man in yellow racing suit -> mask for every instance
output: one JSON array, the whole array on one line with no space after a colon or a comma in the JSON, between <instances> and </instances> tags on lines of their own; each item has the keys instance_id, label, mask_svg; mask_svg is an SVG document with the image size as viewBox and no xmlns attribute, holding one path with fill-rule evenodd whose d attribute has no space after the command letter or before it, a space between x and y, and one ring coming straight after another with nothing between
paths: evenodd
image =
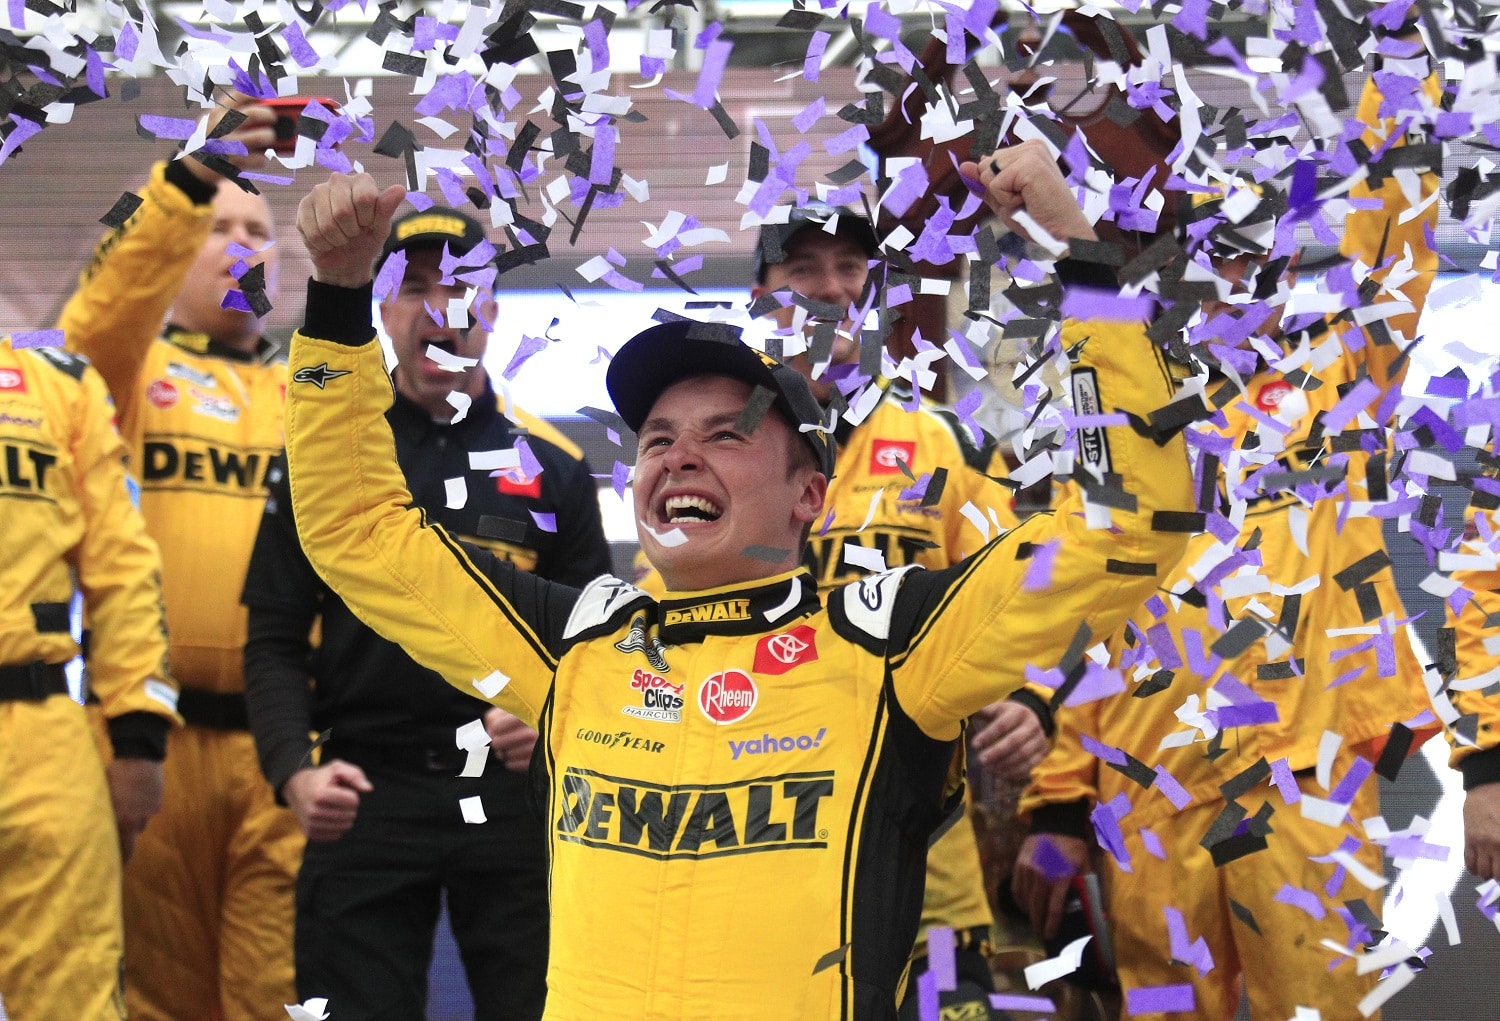
<instances>
[{"instance_id":1,"label":"man in yellow racing suit","mask_svg":"<svg viewBox=\"0 0 1500 1021\"><path fill-rule=\"evenodd\" d=\"M1323 937L1349 947L1367 941L1379 908L1381 852L1361 824L1379 812L1373 767L1390 776L1410 747L1435 731L1420 667L1410 647L1381 528L1389 497L1383 427L1399 394L1405 355L1438 261L1425 239L1436 219L1434 166L1399 159L1413 123L1431 123L1437 91L1423 70L1410 79L1411 93L1392 101L1369 82L1358 105L1368 151L1397 153L1352 189L1341 253L1354 267L1328 276L1328 285L1347 290L1347 314L1320 318L1280 342L1284 359L1271 366L1252 353L1242 389L1226 378L1209 381L1210 401L1221 413L1188 436L1199 457L1207 531L1193 538L1177 570L1111 642L1110 670L1098 691L1125 689L1128 695L1080 700L1057 711L1055 739L1021 805L1033 824L1016 873L1016 897L1047 934L1055 933L1070 877L1085 866L1089 820L1107 853L1106 896L1127 1010L1196 1010L1200 1016L1231 1017L1239 1001L1242 975L1256 1021L1283 1021L1303 1006L1344 1017L1377 980L1318 946ZM1226 280L1254 267L1244 255L1214 263ZM1253 214L1224 227L1248 236ZM1181 987L1169 1009L1156 990ZM1245 316L1265 319L1266 306L1250 304Z\"/></svg>"},{"instance_id":2,"label":"man in yellow racing suit","mask_svg":"<svg viewBox=\"0 0 1500 1021\"><path fill-rule=\"evenodd\" d=\"M903 381L881 380L872 405L841 414L835 428L837 459L825 499L825 515L811 535L805 560L823 594L874 572L914 564L936 570L960 562L995 534L1017 525L1011 493L992 479L1006 475L1006 465L992 438L924 398L916 400ZM869 221L853 209L810 206L792 210L787 224L762 226L757 251L757 281L750 295L755 303L782 292L826 305L827 320L801 315L795 299L766 313L785 332L813 337L836 313L843 318L827 342L826 365L815 376L812 353L793 355L786 362L803 374L820 405L830 406L837 382L857 373L861 351L848 309L859 307L871 279L869 260L878 255L878 238ZM964 814L947 823L928 851L926 889L914 965L926 968L926 931L934 925L953 929L962 995L948 999L981 998L994 989L987 960L993 917L984 884L974 826ZM1009 700L983 709L979 726L993 735L996 747L985 753L1008 778L1022 781L1045 749L1050 710L1040 692L1023 688ZM651 571L636 583L655 597L664 592L659 573ZM917 1000L909 994L905 1011L915 1012Z\"/></svg>"},{"instance_id":3,"label":"man in yellow racing suit","mask_svg":"<svg viewBox=\"0 0 1500 1021\"><path fill-rule=\"evenodd\" d=\"M189 157L155 165L132 219L103 239L60 319L69 347L87 355L104 377L116 402L148 529L163 549L163 583L174 673L183 687L180 709L188 725L169 737L165 805L147 829L125 873L126 981L130 1016L147 1021L221 1015L228 1021L273 1021L293 999L293 886L304 840L290 811L277 805L259 770L244 705L242 663L247 616L238 599L265 502L265 474L281 447L286 370L260 332L262 315L276 289L273 227L267 203ZM272 144L270 108L249 104L241 108L247 119L228 136L258 154ZM173 311L164 336L156 335L169 305Z\"/></svg>"},{"instance_id":4,"label":"man in yellow racing suit","mask_svg":"<svg viewBox=\"0 0 1500 1021\"><path fill-rule=\"evenodd\" d=\"M1056 664L1119 624L1183 550L1182 534L1151 527L1159 511L1180 511L1192 497L1182 444L1147 425L1174 395L1168 371L1137 323L1067 323L1063 338L1098 381L1105 403L1138 423L1108 427L1111 506L1084 511L1080 497L1019 527L951 569L882 572L820 598L800 562L805 534L821 519L832 446L812 425L821 414L801 377L706 324L666 323L637 336L610 363L610 395L640 439L634 498L644 546L669 587L661 601L610 578L577 592L516 573L426 525L404 489L383 415L392 395L369 321L370 265L403 190L336 176L304 199L298 221L315 266L304 331L293 343L287 424L293 502L308 559L359 616L454 684L488 697L540 729L534 772L549 825L553 913L547 1018L891 1018L919 916L927 840L944 812L955 743L967 715L1020 687L1023 663ZM1092 229L1044 147L1027 144L966 168L1004 211L1022 206L1053 237L1090 237Z\"/></svg>"},{"instance_id":5,"label":"man in yellow racing suit","mask_svg":"<svg viewBox=\"0 0 1500 1021\"><path fill-rule=\"evenodd\" d=\"M129 492L120 443L103 383L83 359L49 348L15 350L0 340L0 499L4 523L0 536L0 891L0 1013L23 1021L119 1021L126 1016L119 982L122 947L120 867L144 824L161 803L163 756L178 694L167 673L159 582L160 558ZM63 665L80 651L70 632L69 607L76 590L82 593L89 646L87 681L107 721L115 760L102 769L83 707L71 698Z\"/></svg>"}]
</instances>

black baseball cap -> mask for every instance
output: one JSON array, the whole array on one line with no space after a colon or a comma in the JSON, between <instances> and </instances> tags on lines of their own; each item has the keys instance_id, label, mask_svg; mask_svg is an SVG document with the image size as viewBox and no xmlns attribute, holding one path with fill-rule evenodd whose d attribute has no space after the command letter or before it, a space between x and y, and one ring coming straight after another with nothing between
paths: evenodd
<instances>
[{"instance_id":1,"label":"black baseball cap","mask_svg":"<svg viewBox=\"0 0 1500 1021\"><path fill-rule=\"evenodd\" d=\"M442 248L445 244L452 255L465 255L485 240L485 230L478 221L458 210L442 206L433 206L425 210L412 211L394 221L377 263L377 268L382 265L392 252L420 248Z\"/></svg>"},{"instance_id":2,"label":"black baseball cap","mask_svg":"<svg viewBox=\"0 0 1500 1021\"><path fill-rule=\"evenodd\" d=\"M635 335L613 356L606 374L606 385L617 410L628 427L638 433L661 393L677 382L695 376L725 376L768 390L774 396L773 405L793 428L823 423L823 412L802 374L745 344L731 326L687 320L679 320L656 325ZM835 445L831 434L820 429L799 432L813 450L818 469L826 478L834 475Z\"/></svg>"},{"instance_id":3,"label":"black baseball cap","mask_svg":"<svg viewBox=\"0 0 1500 1021\"><path fill-rule=\"evenodd\" d=\"M867 256L873 256L878 250L879 240L873 225L864 214L849 207L834 207L817 201L792 209L787 223L765 223L760 229L755 258L755 275L757 282L764 283L768 266L784 261L786 257L785 247L795 236L808 229L824 230L825 225L837 215L834 236L848 238L863 248Z\"/></svg>"}]
</instances>

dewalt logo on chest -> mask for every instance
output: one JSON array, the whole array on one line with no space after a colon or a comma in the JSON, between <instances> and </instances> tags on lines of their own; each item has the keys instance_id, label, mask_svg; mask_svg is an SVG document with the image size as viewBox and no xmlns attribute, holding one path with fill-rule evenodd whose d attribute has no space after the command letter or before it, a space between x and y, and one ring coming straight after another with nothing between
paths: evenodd
<instances>
[{"instance_id":1,"label":"dewalt logo on chest","mask_svg":"<svg viewBox=\"0 0 1500 1021\"><path fill-rule=\"evenodd\" d=\"M746 598L736 598L696 605L681 609L670 609L665 611L664 624L668 626L689 623L705 623L725 621L737 621L750 619L750 600Z\"/></svg>"},{"instance_id":2,"label":"dewalt logo on chest","mask_svg":"<svg viewBox=\"0 0 1500 1021\"><path fill-rule=\"evenodd\" d=\"M603 850L620 851L657 859L699 859L738 854L795 849L819 849L828 847L828 832L819 822L820 806L835 792L833 771L798 772L721 785L666 786L569 767L560 780L560 811L553 826L558 839Z\"/></svg>"},{"instance_id":3,"label":"dewalt logo on chest","mask_svg":"<svg viewBox=\"0 0 1500 1021\"><path fill-rule=\"evenodd\" d=\"M272 462L273 451L249 451L226 448L200 440L185 438L148 440L143 444L141 474L145 488L203 490L262 498L266 484L266 475Z\"/></svg>"},{"instance_id":4,"label":"dewalt logo on chest","mask_svg":"<svg viewBox=\"0 0 1500 1021\"><path fill-rule=\"evenodd\" d=\"M13 493L46 496L50 471L59 460L54 453L23 444L3 443L0 447L0 486Z\"/></svg>"}]
</instances>

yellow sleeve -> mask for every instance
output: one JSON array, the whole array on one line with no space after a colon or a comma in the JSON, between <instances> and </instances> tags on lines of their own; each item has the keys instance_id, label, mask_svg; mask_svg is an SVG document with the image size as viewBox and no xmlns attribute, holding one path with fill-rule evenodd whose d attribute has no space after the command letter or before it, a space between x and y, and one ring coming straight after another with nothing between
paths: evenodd
<instances>
[{"instance_id":1,"label":"yellow sleeve","mask_svg":"<svg viewBox=\"0 0 1500 1021\"><path fill-rule=\"evenodd\" d=\"M535 726L551 687L557 660L536 624L533 604L518 605L516 590L546 600L549 593L573 592L503 566L498 568L514 589L505 593L441 527L429 525L407 491L385 415L394 394L376 341L354 347L297 333L292 344L285 426L293 507L304 550L316 571L366 624L463 692L484 697ZM315 299L309 295L309 320Z\"/></svg>"},{"instance_id":2,"label":"yellow sleeve","mask_svg":"<svg viewBox=\"0 0 1500 1021\"><path fill-rule=\"evenodd\" d=\"M1400 295L1381 291L1375 302L1397 301L1403 296L1413 309L1385 320L1390 331L1415 339L1420 316L1437 271L1438 258L1426 239L1437 223L1438 205L1434 200L1420 213L1402 223L1402 216L1414 206L1395 175L1386 177L1378 188L1371 188L1368 179L1357 183L1350 192L1351 199L1379 199L1383 205L1376 209L1355 209L1346 219L1340 253L1347 258L1356 258L1373 267L1381 257L1400 266L1409 255L1413 277L1397 285ZM1366 84L1358 108L1358 119L1367 126L1361 139L1372 152L1379 151L1393 132L1403 132L1391 148L1408 145L1404 132L1419 125L1405 123L1417 115L1404 111L1400 118L1379 116L1383 99L1373 75ZM1361 356L1371 379L1383 389L1400 384L1406 362L1393 372L1393 364L1404 349L1398 343L1377 343L1368 333ZM1439 186L1439 175L1430 170L1420 173L1420 203L1428 202ZM1440 85L1435 75L1424 83L1423 92L1434 110L1440 94ZM1383 284L1389 279L1393 267L1372 275Z\"/></svg>"},{"instance_id":3,"label":"yellow sleeve","mask_svg":"<svg viewBox=\"0 0 1500 1021\"><path fill-rule=\"evenodd\" d=\"M1180 430L1163 444L1125 424L1097 429L1087 438L1085 459L1118 476L1113 508L1106 510L1112 527L1087 528L1083 492L1075 491L1052 512L1036 515L953 569L906 576L891 632L901 646L891 652L893 682L901 706L927 735L944 740L957 736L960 720L1023 685L1026 665L1046 669L1058 665L1082 624L1095 644L1111 636L1153 591L1186 549L1187 533L1153 527L1157 511L1189 511L1193 506L1191 475ZM1126 412L1143 422L1172 399L1175 388L1166 362L1138 324L1068 322L1062 331L1065 350L1082 343L1073 387L1092 388L1091 400L1107 413ZM1030 571L1037 556L1050 561L1050 568Z\"/></svg>"},{"instance_id":4,"label":"yellow sleeve","mask_svg":"<svg viewBox=\"0 0 1500 1021\"><path fill-rule=\"evenodd\" d=\"M100 699L105 717L112 719L129 712L144 711L178 721L175 711L177 688L167 671L167 645L160 586L161 561L157 546L146 533L144 521L129 491L124 464L125 448L112 423L112 413L102 379L91 368L83 373L73 416L79 499L86 523L82 542L74 550L72 562L84 600L85 625L91 634L88 662L90 687Z\"/></svg>"},{"instance_id":5,"label":"yellow sleeve","mask_svg":"<svg viewBox=\"0 0 1500 1021\"><path fill-rule=\"evenodd\" d=\"M58 321L68 348L89 358L107 383L123 420L133 416L139 372L153 341L159 336L165 315L181 289L189 269L212 228L214 215L212 205L195 205L182 190L164 179L166 163L154 165L148 184L139 193L142 203L128 221L102 239Z\"/></svg>"},{"instance_id":6,"label":"yellow sleeve","mask_svg":"<svg viewBox=\"0 0 1500 1021\"><path fill-rule=\"evenodd\" d=\"M1494 694L1500 681L1500 628L1488 624L1493 615L1500 614L1500 566L1467 568L1454 571L1451 577L1473 595L1456 615L1450 602L1447 610L1448 624L1455 629L1457 674L1449 693L1453 704L1460 714L1477 716L1476 745L1460 744L1449 730L1452 745L1451 764L1460 769L1464 761L1477 753L1491 751L1500 746L1500 694ZM1500 526L1500 521L1493 512L1471 510L1470 515L1483 514L1490 529ZM1494 645L1494 652L1486 650L1486 640Z\"/></svg>"}]
</instances>

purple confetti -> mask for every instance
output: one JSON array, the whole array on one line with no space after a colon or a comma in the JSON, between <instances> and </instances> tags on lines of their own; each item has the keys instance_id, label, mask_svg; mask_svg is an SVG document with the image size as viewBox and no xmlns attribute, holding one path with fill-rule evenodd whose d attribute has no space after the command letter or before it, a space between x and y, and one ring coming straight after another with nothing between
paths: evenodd
<instances>
[{"instance_id":1,"label":"purple confetti","mask_svg":"<svg viewBox=\"0 0 1500 1021\"><path fill-rule=\"evenodd\" d=\"M11 336L11 345L13 349L32 348L61 348L64 344L64 332L60 330L22 331Z\"/></svg>"},{"instance_id":2,"label":"purple confetti","mask_svg":"<svg viewBox=\"0 0 1500 1021\"><path fill-rule=\"evenodd\" d=\"M1055 1013L1056 1007L1051 1000L1045 997L1006 993L996 993L988 995L992 1009L1004 1011L1026 1011L1038 1013Z\"/></svg>"},{"instance_id":3,"label":"purple confetti","mask_svg":"<svg viewBox=\"0 0 1500 1021\"><path fill-rule=\"evenodd\" d=\"M1077 869L1071 860L1059 850L1054 841L1048 836L1044 834L1039 836L1034 848L1032 864L1048 882L1053 884L1070 879L1076 873Z\"/></svg>"},{"instance_id":4,"label":"purple confetti","mask_svg":"<svg viewBox=\"0 0 1500 1021\"><path fill-rule=\"evenodd\" d=\"M1119 766L1126 766L1127 758L1124 752L1118 749L1100 742L1085 734L1080 736L1083 749L1104 762Z\"/></svg>"},{"instance_id":5,"label":"purple confetti","mask_svg":"<svg viewBox=\"0 0 1500 1021\"><path fill-rule=\"evenodd\" d=\"M1079 706L1119 694L1125 690L1125 682L1120 671L1089 660L1086 666L1083 678L1066 699L1064 704L1069 707Z\"/></svg>"},{"instance_id":6,"label":"purple confetti","mask_svg":"<svg viewBox=\"0 0 1500 1021\"><path fill-rule=\"evenodd\" d=\"M1165 907L1164 912L1168 931L1171 957L1176 960L1196 967L1201 977L1212 971L1214 967L1213 957L1204 938L1200 936L1196 941L1190 941L1185 919L1181 911L1172 907Z\"/></svg>"},{"instance_id":7,"label":"purple confetti","mask_svg":"<svg viewBox=\"0 0 1500 1021\"><path fill-rule=\"evenodd\" d=\"M823 96L819 96L792 118L791 122L799 133L806 134L816 122L826 114L826 104Z\"/></svg>"},{"instance_id":8,"label":"purple confetti","mask_svg":"<svg viewBox=\"0 0 1500 1021\"><path fill-rule=\"evenodd\" d=\"M1326 434L1337 434L1375 399L1381 393L1380 386L1367 377L1355 384L1336 406L1327 413L1324 419Z\"/></svg>"},{"instance_id":9,"label":"purple confetti","mask_svg":"<svg viewBox=\"0 0 1500 1021\"><path fill-rule=\"evenodd\" d=\"M316 66L320 59L319 55L307 40L299 24L295 21L290 21L285 24L282 35L287 45L289 53L299 66L305 69L310 69Z\"/></svg>"},{"instance_id":10,"label":"purple confetti","mask_svg":"<svg viewBox=\"0 0 1500 1021\"><path fill-rule=\"evenodd\" d=\"M549 342L544 338L523 336L516 352L502 373L504 379L513 380L516 374L528 359L546 348Z\"/></svg>"},{"instance_id":11,"label":"purple confetti","mask_svg":"<svg viewBox=\"0 0 1500 1021\"><path fill-rule=\"evenodd\" d=\"M1023 590L1030 592L1044 591L1049 587L1054 566L1061 545L1060 540L1055 539L1033 546L1025 578L1023 582Z\"/></svg>"},{"instance_id":12,"label":"purple confetti","mask_svg":"<svg viewBox=\"0 0 1500 1021\"><path fill-rule=\"evenodd\" d=\"M822 31L816 31L810 40L804 61L803 74L808 81L817 82L819 79L821 62L831 37L829 33Z\"/></svg>"},{"instance_id":13,"label":"purple confetti","mask_svg":"<svg viewBox=\"0 0 1500 1021\"><path fill-rule=\"evenodd\" d=\"M518 438L515 443L515 447L520 457L520 467L527 482L543 474L544 467L536 457L525 438Z\"/></svg>"},{"instance_id":14,"label":"purple confetti","mask_svg":"<svg viewBox=\"0 0 1500 1021\"><path fill-rule=\"evenodd\" d=\"M1060 310L1065 317L1081 320L1099 320L1125 322L1138 322L1149 318L1156 302L1151 296L1126 297L1116 292L1080 287L1069 287Z\"/></svg>"},{"instance_id":15,"label":"purple confetti","mask_svg":"<svg viewBox=\"0 0 1500 1021\"><path fill-rule=\"evenodd\" d=\"M1126 993L1126 1012L1131 1015L1149 1013L1191 1012L1195 1010L1195 1000L1193 987L1189 984L1180 984L1128 989Z\"/></svg>"},{"instance_id":16,"label":"purple confetti","mask_svg":"<svg viewBox=\"0 0 1500 1021\"><path fill-rule=\"evenodd\" d=\"M1139 833L1143 846L1148 853L1159 860L1166 861L1168 857L1159 837L1151 829L1142 829Z\"/></svg>"},{"instance_id":17,"label":"purple confetti","mask_svg":"<svg viewBox=\"0 0 1500 1021\"><path fill-rule=\"evenodd\" d=\"M694 104L705 110L713 107L717 101L718 88L733 46L731 41L717 39L708 46L692 98Z\"/></svg>"},{"instance_id":18,"label":"purple confetti","mask_svg":"<svg viewBox=\"0 0 1500 1021\"><path fill-rule=\"evenodd\" d=\"M374 297L382 301L395 294L405 274L407 259L405 252L398 250L388 256L375 279L373 290Z\"/></svg>"},{"instance_id":19,"label":"purple confetti","mask_svg":"<svg viewBox=\"0 0 1500 1021\"><path fill-rule=\"evenodd\" d=\"M590 52L592 68L597 72L608 68L610 57L607 31L602 21L596 18L585 25L583 34Z\"/></svg>"},{"instance_id":20,"label":"purple confetti","mask_svg":"<svg viewBox=\"0 0 1500 1021\"><path fill-rule=\"evenodd\" d=\"M226 291L220 308L249 312L254 312L245 295L237 288Z\"/></svg>"},{"instance_id":21,"label":"purple confetti","mask_svg":"<svg viewBox=\"0 0 1500 1021\"><path fill-rule=\"evenodd\" d=\"M1374 770L1372 764L1362 757L1356 757L1356 760L1330 794L1329 800L1342 805L1351 805L1359 789Z\"/></svg>"},{"instance_id":22,"label":"purple confetti","mask_svg":"<svg viewBox=\"0 0 1500 1021\"><path fill-rule=\"evenodd\" d=\"M1276 787L1284 803L1289 806L1300 803L1300 790L1294 774L1286 758L1282 757L1276 760L1270 764L1272 775L1271 784Z\"/></svg>"},{"instance_id":23,"label":"purple confetti","mask_svg":"<svg viewBox=\"0 0 1500 1021\"><path fill-rule=\"evenodd\" d=\"M623 499L625 495L625 490L630 478L630 467L617 459L613 466L611 477L612 486L617 496Z\"/></svg>"},{"instance_id":24,"label":"purple confetti","mask_svg":"<svg viewBox=\"0 0 1500 1021\"><path fill-rule=\"evenodd\" d=\"M1156 781L1155 786L1173 805L1179 811L1186 807L1193 799L1166 767L1162 765L1155 766Z\"/></svg>"},{"instance_id":25,"label":"purple confetti","mask_svg":"<svg viewBox=\"0 0 1500 1021\"><path fill-rule=\"evenodd\" d=\"M1318 896L1308 891L1285 883L1274 897L1275 902L1284 903L1299 908L1315 920L1321 920L1326 916L1326 911Z\"/></svg>"},{"instance_id":26,"label":"purple confetti","mask_svg":"<svg viewBox=\"0 0 1500 1021\"><path fill-rule=\"evenodd\" d=\"M596 128L595 141L588 180L590 184L606 186L611 182L614 165L614 158L617 132L611 124L601 124Z\"/></svg>"},{"instance_id":27,"label":"purple confetti","mask_svg":"<svg viewBox=\"0 0 1500 1021\"><path fill-rule=\"evenodd\" d=\"M556 534L557 530L556 514L552 513L547 513L531 510L530 513L539 528L543 531Z\"/></svg>"},{"instance_id":28,"label":"purple confetti","mask_svg":"<svg viewBox=\"0 0 1500 1021\"><path fill-rule=\"evenodd\" d=\"M939 1021L940 1015L940 1000L937 984L937 976L929 970L924 972L917 978L917 997L919 1018L923 1021Z\"/></svg>"},{"instance_id":29,"label":"purple confetti","mask_svg":"<svg viewBox=\"0 0 1500 1021\"><path fill-rule=\"evenodd\" d=\"M927 931L929 971L934 975L937 991L951 991L957 988L955 956L956 943L953 928L946 926L932 926Z\"/></svg>"},{"instance_id":30,"label":"purple confetti","mask_svg":"<svg viewBox=\"0 0 1500 1021\"><path fill-rule=\"evenodd\" d=\"M913 163L903 169L896 181L881 199L881 203L894 217L902 217L920 199L926 194L929 186L929 179L925 166L920 163Z\"/></svg>"}]
</instances>

